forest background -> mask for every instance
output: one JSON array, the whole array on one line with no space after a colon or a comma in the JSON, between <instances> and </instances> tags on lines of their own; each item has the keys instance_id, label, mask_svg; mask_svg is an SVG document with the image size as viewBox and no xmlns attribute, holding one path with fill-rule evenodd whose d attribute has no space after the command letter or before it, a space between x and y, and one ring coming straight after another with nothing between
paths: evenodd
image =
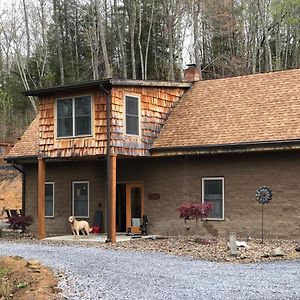
<instances>
[{"instance_id":1,"label":"forest background","mask_svg":"<svg viewBox=\"0 0 300 300\"><path fill-rule=\"evenodd\" d=\"M204 79L209 79L295 68L300 67L300 0L0 0L0 141L14 141L32 120L36 113L36 99L22 96L21 92L25 90L107 78L170 80L182 80L185 63L195 63L201 68Z\"/></svg>"}]
</instances>

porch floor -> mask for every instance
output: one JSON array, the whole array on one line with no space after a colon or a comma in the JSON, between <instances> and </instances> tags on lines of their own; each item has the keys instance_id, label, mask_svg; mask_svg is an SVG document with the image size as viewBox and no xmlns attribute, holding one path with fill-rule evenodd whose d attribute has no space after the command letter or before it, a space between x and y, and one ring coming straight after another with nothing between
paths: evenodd
<instances>
[{"instance_id":1,"label":"porch floor","mask_svg":"<svg viewBox=\"0 0 300 300\"><path fill-rule=\"evenodd\" d=\"M74 236L72 235L59 236L49 237L44 238L44 240L61 241L76 241L97 242L105 242L107 238L107 234L90 234L87 238L87 236L80 235L79 237L74 238ZM116 242L120 242L129 241L137 239L137 240L142 239L149 239L157 237L155 236L157 235L137 236L129 236L124 233L117 233L116 238Z\"/></svg>"}]
</instances>

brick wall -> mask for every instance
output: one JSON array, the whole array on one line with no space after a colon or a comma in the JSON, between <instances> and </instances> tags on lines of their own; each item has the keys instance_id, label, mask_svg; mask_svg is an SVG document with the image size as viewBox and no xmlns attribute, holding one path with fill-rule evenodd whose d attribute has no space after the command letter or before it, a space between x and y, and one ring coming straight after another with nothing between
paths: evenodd
<instances>
[{"instance_id":1,"label":"brick wall","mask_svg":"<svg viewBox=\"0 0 300 300\"><path fill-rule=\"evenodd\" d=\"M282 153L215 155L198 157L160 158L118 159L117 172L117 181L122 182L143 182L145 190L145 213L149 219L149 228L151 233L172 234L187 234L183 221L179 219L177 209L181 202L192 201L201 201L201 177L218 176L223 176L225 180L225 221L207 221L199 223L197 234L218 234L223 235L233 231L244 236L261 236L261 206L255 199L255 192L259 186L265 185L271 188L274 196L271 202L264 207L265 225L265 237L300 238L300 201L299 196L300 166L297 152ZM104 203L105 162L86 162L84 163L54 163L46 165L46 177L48 181L55 181L55 219L47 219L46 223L47 233L71 233L66 219L71 213L71 180L90 180L90 222L94 221L93 216L99 202ZM32 211L36 221L37 208L36 201L37 186L35 173L38 167L27 167L26 198L26 212ZM154 193L159 194L161 198L151 201L147 196ZM36 230L36 223L31 229Z\"/></svg>"},{"instance_id":2,"label":"brick wall","mask_svg":"<svg viewBox=\"0 0 300 300\"><path fill-rule=\"evenodd\" d=\"M264 219L265 235L269 237L292 238L300 238L300 163L298 153L266 153L264 154L255 154L214 156L182 158L152 159L141 161L123 161L118 167L119 172L118 177L124 180L142 180L145 184L145 212L150 221L149 228L152 233L173 234L186 234L183 221L179 219L177 209L181 202L192 201L201 201L201 177L218 176L224 176L225 183L225 221L208 221L199 223L197 234L219 234L223 235L233 231L244 236L261 236L261 205L255 200L255 192L259 186L265 185L271 188L274 195L271 203L264 205ZM160 200L148 200L149 193L160 193ZM130 166L131 173L126 172Z\"/></svg>"},{"instance_id":3,"label":"brick wall","mask_svg":"<svg viewBox=\"0 0 300 300\"><path fill-rule=\"evenodd\" d=\"M106 171L105 164L100 162L70 162L66 163L46 163L46 181L55 182L54 218L46 218L46 234L54 234L52 233L60 234L71 233L68 218L72 213L72 181L89 181L89 189L90 197L89 212L90 218L86 219L92 226L94 219L94 215L100 202L104 208L105 192L104 179L106 175ZM37 165L29 165L25 167L26 177L26 214L32 216L34 221L30 228L33 232L37 232Z\"/></svg>"}]
</instances>

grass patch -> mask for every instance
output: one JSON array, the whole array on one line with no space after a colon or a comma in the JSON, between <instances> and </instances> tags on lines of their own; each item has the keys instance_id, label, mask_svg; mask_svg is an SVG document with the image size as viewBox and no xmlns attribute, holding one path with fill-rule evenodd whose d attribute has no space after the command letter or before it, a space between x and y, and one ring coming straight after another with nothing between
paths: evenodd
<instances>
[{"instance_id":1,"label":"grass patch","mask_svg":"<svg viewBox=\"0 0 300 300\"><path fill-rule=\"evenodd\" d=\"M9 295L10 291L10 285L7 277L9 273L9 270L5 268L1 267L0 268L0 299L4 298L5 300L8 295Z\"/></svg>"},{"instance_id":2,"label":"grass patch","mask_svg":"<svg viewBox=\"0 0 300 300\"><path fill-rule=\"evenodd\" d=\"M7 269L0 267L0 279L4 278L6 275L7 277L7 275L9 271Z\"/></svg>"}]
</instances>

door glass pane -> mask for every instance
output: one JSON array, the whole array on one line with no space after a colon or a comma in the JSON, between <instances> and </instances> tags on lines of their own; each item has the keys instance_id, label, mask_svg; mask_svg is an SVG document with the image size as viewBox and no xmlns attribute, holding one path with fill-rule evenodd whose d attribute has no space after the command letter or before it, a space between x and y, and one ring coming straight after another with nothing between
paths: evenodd
<instances>
[{"instance_id":1,"label":"door glass pane","mask_svg":"<svg viewBox=\"0 0 300 300\"><path fill-rule=\"evenodd\" d=\"M222 180L220 179L215 179L211 180L204 180L204 202L211 202L213 207L211 212L208 217L215 218L223 218L223 197L222 184Z\"/></svg>"},{"instance_id":2,"label":"door glass pane","mask_svg":"<svg viewBox=\"0 0 300 300\"><path fill-rule=\"evenodd\" d=\"M73 187L74 189L73 193L74 197L74 216L83 217L88 217L88 182L80 183L76 182L78 183L74 183Z\"/></svg>"},{"instance_id":3,"label":"door glass pane","mask_svg":"<svg viewBox=\"0 0 300 300\"><path fill-rule=\"evenodd\" d=\"M141 192L141 188L137 187L131 189L131 210L132 226L139 227L141 223L141 200L142 195Z\"/></svg>"}]
</instances>

